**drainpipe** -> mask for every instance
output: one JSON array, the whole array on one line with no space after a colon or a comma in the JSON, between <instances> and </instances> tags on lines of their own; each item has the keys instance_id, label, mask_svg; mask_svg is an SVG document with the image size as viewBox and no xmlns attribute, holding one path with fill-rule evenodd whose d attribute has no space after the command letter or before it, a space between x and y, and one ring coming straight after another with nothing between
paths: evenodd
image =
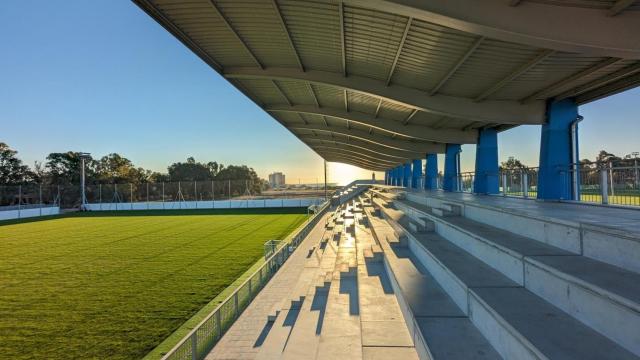
<instances>
[{"instance_id":1,"label":"drainpipe","mask_svg":"<svg viewBox=\"0 0 640 360\"><path fill-rule=\"evenodd\" d=\"M578 135L578 123L584 120L582 116L578 115L575 120L571 123L570 128L571 139L573 171L572 184L573 196L573 200L580 201L579 180L580 182L579 165L579 158Z\"/></svg>"}]
</instances>

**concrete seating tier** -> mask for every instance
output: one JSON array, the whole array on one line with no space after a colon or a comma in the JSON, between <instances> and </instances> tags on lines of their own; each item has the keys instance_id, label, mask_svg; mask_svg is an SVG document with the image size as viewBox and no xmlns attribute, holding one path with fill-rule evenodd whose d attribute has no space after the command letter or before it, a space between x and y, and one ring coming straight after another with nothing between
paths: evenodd
<instances>
[{"instance_id":1,"label":"concrete seating tier","mask_svg":"<svg viewBox=\"0 0 640 360\"><path fill-rule=\"evenodd\" d=\"M630 262L638 254L629 254L624 261L606 261L614 255L592 256L585 250L585 229L563 221L551 221L543 218L479 207L440 198L433 199L421 194L408 194L407 200L396 200L391 203L381 200L374 201L392 230L386 237L406 237L407 250L441 287L455 305L503 358L614 358L618 359L635 358L640 354L640 275L636 272L637 264ZM616 238L611 246L615 247L630 239L628 234L598 229L601 238ZM438 351L431 338L423 332L427 344L436 358ZM442 332L431 332L435 338L445 337Z\"/></svg>"},{"instance_id":2,"label":"concrete seating tier","mask_svg":"<svg viewBox=\"0 0 640 360\"><path fill-rule=\"evenodd\" d=\"M292 285L290 294L286 294L280 309L274 311L273 324L261 346L256 358L261 359L376 359L389 358L418 359L411 339L404 323L395 295L387 292L390 288L382 262L382 249L373 239L363 218L363 209L372 209L359 200L353 200L338 208L332 220L342 220L344 225L334 227L331 235L321 239L318 244L308 251L307 263L297 283ZM300 300L293 303L292 298Z\"/></svg>"}]
</instances>

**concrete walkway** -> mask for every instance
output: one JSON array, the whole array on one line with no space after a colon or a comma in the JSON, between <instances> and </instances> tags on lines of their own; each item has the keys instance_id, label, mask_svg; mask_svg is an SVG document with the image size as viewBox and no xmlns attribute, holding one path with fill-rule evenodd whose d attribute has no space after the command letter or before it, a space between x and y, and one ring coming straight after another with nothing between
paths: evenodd
<instances>
[{"instance_id":1,"label":"concrete walkway","mask_svg":"<svg viewBox=\"0 0 640 360\"><path fill-rule=\"evenodd\" d=\"M418 191L404 188L413 194L421 194L432 197L440 198L450 201L457 201L479 206L502 209L530 216L555 220L562 220L577 224L604 227L617 231L634 234L640 238L640 209L614 207L562 202L547 202L530 199L497 196L479 195L467 193L457 193L438 191Z\"/></svg>"},{"instance_id":2,"label":"concrete walkway","mask_svg":"<svg viewBox=\"0 0 640 360\"><path fill-rule=\"evenodd\" d=\"M263 331L268 331L267 324L267 319L273 309L282 301L284 296L290 292L292 284L296 284L304 269L307 258L307 249L318 243L323 237L326 231L325 226L326 218L330 215L326 214L320 219L315 227L300 245L299 250L294 252L281 268L227 332L206 358L207 360L218 359L232 360L255 359L260 348L256 346Z\"/></svg>"}]
</instances>

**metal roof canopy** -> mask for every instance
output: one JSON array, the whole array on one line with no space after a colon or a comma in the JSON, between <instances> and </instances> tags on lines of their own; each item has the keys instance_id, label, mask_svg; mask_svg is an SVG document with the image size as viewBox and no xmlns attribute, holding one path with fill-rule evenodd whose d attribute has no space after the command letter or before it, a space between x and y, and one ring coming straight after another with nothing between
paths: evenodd
<instances>
[{"instance_id":1,"label":"metal roof canopy","mask_svg":"<svg viewBox=\"0 0 640 360\"><path fill-rule=\"evenodd\" d=\"M640 85L640 0L431 0L347 0L339 1L245 0L132 0L230 82L326 160L344 162L372 170L383 170L433 152L442 153L446 143L472 144L476 142L479 128L509 129L520 124L544 124L546 100L572 98L582 104Z\"/></svg>"}]
</instances>

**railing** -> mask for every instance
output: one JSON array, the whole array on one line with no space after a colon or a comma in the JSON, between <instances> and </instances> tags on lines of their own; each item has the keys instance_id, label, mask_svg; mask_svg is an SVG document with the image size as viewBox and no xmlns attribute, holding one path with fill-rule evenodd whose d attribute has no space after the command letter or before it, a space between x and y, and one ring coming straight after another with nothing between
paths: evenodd
<instances>
[{"instance_id":1,"label":"railing","mask_svg":"<svg viewBox=\"0 0 640 360\"><path fill-rule=\"evenodd\" d=\"M567 168L557 169L565 186L575 192L570 197L582 202L632 206L640 206L640 166L613 166L609 163L604 164L581 164L576 167L574 163ZM528 198L537 198L538 192L538 181L539 167L524 167L516 169L503 169L497 174L499 183L499 191L501 195ZM474 181L476 176L475 172L463 172L453 179L453 190L459 192L474 192ZM424 189L425 176L421 176L418 182L418 190ZM440 173L438 179L438 189L442 189L444 178Z\"/></svg>"},{"instance_id":2,"label":"railing","mask_svg":"<svg viewBox=\"0 0 640 360\"><path fill-rule=\"evenodd\" d=\"M196 360L203 359L217 343L261 290L290 256L293 251L308 234L328 208L329 204L326 201L310 219L294 233L287 237L280 248L266 260L264 264L255 272L186 336L161 359L165 360Z\"/></svg>"}]
</instances>

